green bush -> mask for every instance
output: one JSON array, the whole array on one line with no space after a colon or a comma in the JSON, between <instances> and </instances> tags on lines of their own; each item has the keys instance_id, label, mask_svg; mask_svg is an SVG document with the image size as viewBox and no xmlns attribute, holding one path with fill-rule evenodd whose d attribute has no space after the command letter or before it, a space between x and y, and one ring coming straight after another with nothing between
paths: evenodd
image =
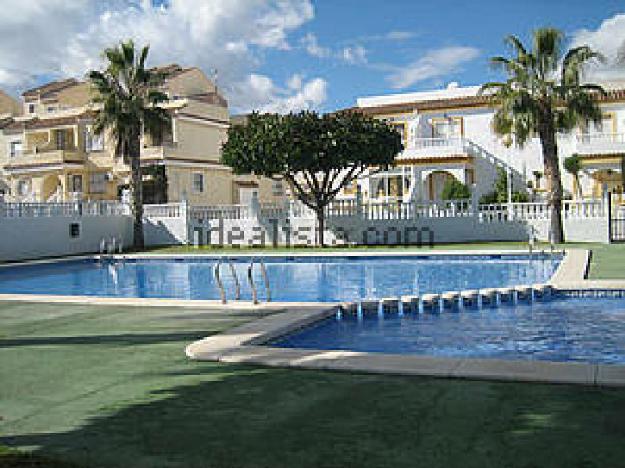
<instances>
[{"instance_id":1,"label":"green bush","mask_svg":"<svg viewBox=\"0 0 625 468\"><path fill-rule=\"evenodd\" d=\"M494 185L494 190L480 197L479 204L493 204L508 203L507 174L505 170L501 168L497 168L498 176ZM512 202L520 203L529 201L529 195L525 192L512 190Z\"/></svg>"},{"instance_id":2,"label":"green bush","mask_svg":"<svg viewBox=\"0 0 625 468\"><path fill-rule=\"evenodd\" d=\"M469 189L466 185L454 178L450 178L446 180L443 188L441 196L443 200L467 199L471 197L471 193Z\"/></svg>"}]
</instances>

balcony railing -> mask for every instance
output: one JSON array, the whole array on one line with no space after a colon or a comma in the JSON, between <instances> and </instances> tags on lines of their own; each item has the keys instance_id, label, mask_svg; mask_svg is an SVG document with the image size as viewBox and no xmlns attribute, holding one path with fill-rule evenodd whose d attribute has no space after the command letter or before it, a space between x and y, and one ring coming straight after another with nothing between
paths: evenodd
<instances>
[{"instance_id":1,"label":"balcony railing","mask_svg":"<svg viewBox=\"0 0 625 468\"><path fill-rule=\"evenodd\" d=\"M433 138L411 137L406 148L400 157L401 158L442 157L461 154L465 153L465 139L461 137L437 138Z\"/></svg>"},{"instance_id":2,"label":"balcony railing","mask_svg":"<svg viewBox=\"0 0 625 468\"><path fill-rule=\"evenodd\" d=\"M619 153L625 151L625 133L589 133L576 135L576 152L583 154L604 154Z\"/></svg>"},{"instance_id":3,"label":"balcony railing","mask_svg":"<svg viewBox=\"0 0 625 468\"><path fill-rule=\"evenodd\" d=\"M78 163L84 161L84 155L76 149L68 149L64 150L60 149L52 149L48 150L36 149L38 150L30 149L22 152L19 156L11 157L5 167L8 169L22 167L26 167L37 166L43 164L58 164L70 162Z\"/></svg>"}]
</instances>

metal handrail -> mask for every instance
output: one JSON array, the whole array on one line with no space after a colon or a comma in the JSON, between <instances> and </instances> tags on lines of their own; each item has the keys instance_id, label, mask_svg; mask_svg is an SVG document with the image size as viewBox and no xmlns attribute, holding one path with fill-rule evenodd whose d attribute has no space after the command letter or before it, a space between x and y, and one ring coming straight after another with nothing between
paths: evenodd
<instances>
[{"instance_id":1,"label":"metal handrail","mask_svg":"<svg viewBox=\"0 0 625 468\"><path fill-rule=\"evenodd\" d=\"M248 279L252 293L252 300L253 304L258 304L258 300L257 291L253 278L253 271L254 259L252 258L249 267L248 265L247 273Z\"/></svg>"},{"instance_id":2,"label":"metal handrail","mask_svg":"<svg viewBox=\"0 0 625 468\"><path fill-rule=\"evenodd\" d=\"M261 259L259 262L262 276L263 276L266 291L267 301L268 302L272 301L271 300L271 293L268 276L266 270L264 262Z\"/></svg>"},{"instance_id":3,"label":"metal handrail","mask_svg":"<svg viewBox=\"0 0 625 468\"><path fill-rule=\"evenodd\" d=\"M234 265L231 259L227 259L230 270L232 276L235 284L235 300L239 300L241 296L241 292L240 283L238 279Z\"/></svg>"},{"instance_id":4,"label":"metal handrail","mask_svg":"<svg viewBox=\"0 0 625 468\"><path fill-rule=\"evenodd\" d=\"M219 260L215 266L213 271L216 282L220 291L221 300L222 304L226 304L227 301L224 287L220 276L220 272L221 260Z\"/></svg>"}]
</instances>

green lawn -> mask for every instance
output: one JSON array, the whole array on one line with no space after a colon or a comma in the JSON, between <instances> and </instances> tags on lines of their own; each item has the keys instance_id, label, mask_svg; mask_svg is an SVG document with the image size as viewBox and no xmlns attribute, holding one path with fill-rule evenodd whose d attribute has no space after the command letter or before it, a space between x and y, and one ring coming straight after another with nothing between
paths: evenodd
<instances>
[{"instance_id":1,"label":"green lawn","mask_svg":"<svg viewBox=\"0 0 625 468\"><path fill-rule=\"evenodd\" d=\"M590 243L568 243L555 246L559 249L570 248L576 248L591 249L593 254L589 274L589 279L625 279L625 244L614 244L610 245ZM408 247L364 246L341 248L303 248L295 249L296 252L345 252L381 250L389 249L425 253L434 250L487 250L518 249L527 250L527 244L518 242L504 242L494 243L449 244L442 244L431 247ZM293 248L267 248L263 249L247 248L228 248L180 246L174 246L152 249L148 253L182 253L186 254L197 253L253 253L274 252L293 252ZM539 244L535 248L549 250L550 246L546 244Z\"/></svg>"},{"instance_id":2,"label":"green lawn","mask_svg":"<svg viewBox=\"0 0 625 468\"><path fill-rule=\"evenodd\" d=\"M28 466L81 467L381 467L625 467L625 390L469 381L276 369L189 361L182 352L186 343L250 319L251 315L228 312L210 314L188 309L0 303L0 443L34 453L36 458L0 451L0 467Z\"/></svg>"}]
</instances>

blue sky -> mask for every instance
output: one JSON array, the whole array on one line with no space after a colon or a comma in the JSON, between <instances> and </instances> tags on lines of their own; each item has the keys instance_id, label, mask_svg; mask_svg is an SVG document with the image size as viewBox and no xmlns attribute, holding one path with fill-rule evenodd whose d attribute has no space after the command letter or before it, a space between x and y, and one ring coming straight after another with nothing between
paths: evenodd
<instances>
[{"instance_id":1,"label":"blue sky","mask_svg":"<svg viewBox=\"0 0 625 468\"><path fill-rule=\"evenodd\" d=\"M285 112L305 108L329 111L354 105L357 97L361 96L439 88L453 80L466 86L497 78L488 65L488 57L506 52L502 38L511 33L527 40L532 29L548 25L561 28L573 44L587 43L605 54L609 60L607 65L593 71L593 76L602 79L625 79L625 63L616 60L620 48L625 54L625 3L609 0L535 0L512 2L489 0L460 1L374 0L89 0L0 0L10 15L0 15L0 87L15 95L27 88L47 80L71 76L82 78L89 69L101 67L101 50L123 39L132 38L139 44L151 44L150 60L153 65L176 62L186 66L198 66L211 76L216 69L219 87L228 99L233 114L253 110Z\"/></svg>"},{"instance_id":2,"label":"blue sky","mask_svg":"<svg viewBox=\"0 0 625 468\"><path fill-rule=\"evenodd\" d=\"M313 57L298 50L288 53L273 51L267 54L265 71L279 81L284 80L295 69L309 76L323 76L328 82L328 98L323 107L329 110L353 105L357 96L428 89L439 87L451 81L458 81L462 84L477 84L498 76L488 65L488 57L505 53L503 38L510 33L528 40L530 31L541 26L550 25L560 28L571 37L581 29L596 30L604 20L625 10L625 3L614 1L546 0L539 1L505 2L498 0L461 1L345 0L336 1L322 0L315 3L315 18L301 28L300 34L314 33L322 46L337 48L344 45L361 44L367 51L368 64L350 64L334 60ZM456 46L477 48L478 55L444 75L426 79L402 88L393 88L387 80L388 71L380 64L403 67L418 60L433 49ZM415 36L399 40L381 39L391 31L411 33Z\"/></svg>"}]
</instances>

